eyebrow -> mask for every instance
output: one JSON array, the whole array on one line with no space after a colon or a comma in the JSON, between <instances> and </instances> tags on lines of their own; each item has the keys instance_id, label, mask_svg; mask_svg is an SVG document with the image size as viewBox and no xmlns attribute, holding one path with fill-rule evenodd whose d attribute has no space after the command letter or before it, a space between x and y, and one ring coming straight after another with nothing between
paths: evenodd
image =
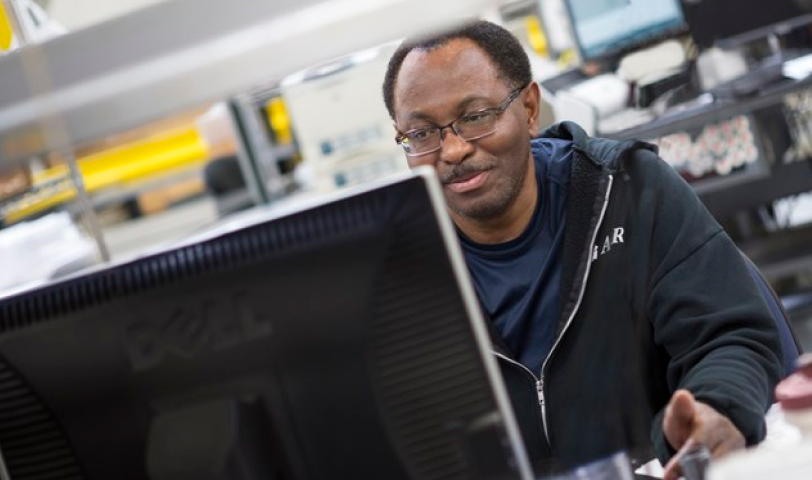
<instances>
[{"instance_id":1,"label":"eyebrow","mask_svg":"<svg viewBox=\"0 0 812 480\"><path fill-rule=\"evenodd\" d=\"M489 100L488 98L477 94L472 94L464 97L462 101L458 103L455 109L457 112L461 112L472 103L479 101L485 101ZM407 118L409 120L423 120L427 121L431 123L433 120L432 116L428 114L418 111L408 113Z\"/></svg>"}]
</instances>

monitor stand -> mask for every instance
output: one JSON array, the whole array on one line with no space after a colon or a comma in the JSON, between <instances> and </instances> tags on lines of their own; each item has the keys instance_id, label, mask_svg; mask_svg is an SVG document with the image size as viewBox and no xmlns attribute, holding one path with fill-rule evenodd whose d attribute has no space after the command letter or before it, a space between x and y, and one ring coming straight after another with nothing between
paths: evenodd
<instances>
[{"instance_id":1,"label":"monitor stand","mask_svg":"<svg viewBox=\"0 0 812 480\"><path fill-rule=\"evenodd\" d=\"M248 396L244 399L221 398L177 408L157 414L150 425L146 455L147 469L151 480L282 480L300 477L292 473L280 444L270 437L264 405L259 401Z\"/></svg>"}]
</instances>

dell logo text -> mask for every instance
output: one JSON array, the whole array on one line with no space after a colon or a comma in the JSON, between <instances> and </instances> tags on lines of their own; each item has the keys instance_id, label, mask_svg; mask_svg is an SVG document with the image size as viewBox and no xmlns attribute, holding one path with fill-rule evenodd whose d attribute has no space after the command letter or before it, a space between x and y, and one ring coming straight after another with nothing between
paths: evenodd
<instances>
[{"instance_id":1,"label":"dell logo text","mask_svg":"<svg viewBox=\"0 0 812 480\"><path fill-rule=\"evenodd\" d=\"M228 296L205 300L195 304L176 307L163 318L155 319L139 319L125 326L124 338L132 367L135 372L141 372L157 367L169 357L173 355L181 358L192 358L200 354L219 351L233 347L268 336L273 332L269 319L256 311L246 293L235 293Z\"/></svg>"}]
</instances>

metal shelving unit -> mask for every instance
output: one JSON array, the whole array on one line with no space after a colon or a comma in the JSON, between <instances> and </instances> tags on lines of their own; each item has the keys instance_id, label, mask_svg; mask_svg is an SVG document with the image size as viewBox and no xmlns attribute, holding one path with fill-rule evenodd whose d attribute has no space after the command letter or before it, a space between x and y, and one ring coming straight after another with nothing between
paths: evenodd
<instances>
[{"instance_id":1,"label":"metal shelving unit","mask_svg":"<svg viewBox=\"0 0 812 480\"><path fill-rule=\"evenodd\" d=\"M65 159L73 159L76 146L128 130L217 101L235 98L259 85L277 82L289 74L360 50L408 36L442 28L502 3L496 0L280 0L270 2L259 0L172 0L36 45L30 45L0 57L0 171L26 164L33 157L55 152ZM87 223L91 234L96 238L100 253L106 249L93 217ZM95 217L85 191L76 197L85 200L87 215ZM256 200L269 201L268 192L255 191ZM78 189L82 179L73 174Z\"/></svg>"},{"instance_id":2,"label":"metal shelving unit","mask_svg":"<svg viewBox=\"0 0 812 480\"><path fill-rule=\"evenodd\" d=\"M441 2L426 0L279 0L272 2L253 0L171 0L42 44L28 46L0 58L0 165L7 166L26 161L30 156L62 149L120 131L209 102L221 100L318 63L408 35L445 27L457 20L471 16L498 2L491 0L452 0Z\"/></svg>"}]
</instances>

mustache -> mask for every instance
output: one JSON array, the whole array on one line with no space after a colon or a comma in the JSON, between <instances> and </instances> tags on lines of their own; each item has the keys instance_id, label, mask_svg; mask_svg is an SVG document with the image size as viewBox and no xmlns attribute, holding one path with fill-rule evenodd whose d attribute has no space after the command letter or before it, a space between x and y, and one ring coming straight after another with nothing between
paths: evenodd
<instances>
[{"instance_id":1,"label":"mustache","mask_svg":"<svg viewBox=\"0 0 812 480\"><path fill-rule=\"evenodd\" d=\"M492 169L495 166L490 164L482 165L477 165L465 163L461 163L450 168L442 172L439 176L442 183L445 184L451 183L467 177L475 175Z\"/></svg>"}]
</instances>

